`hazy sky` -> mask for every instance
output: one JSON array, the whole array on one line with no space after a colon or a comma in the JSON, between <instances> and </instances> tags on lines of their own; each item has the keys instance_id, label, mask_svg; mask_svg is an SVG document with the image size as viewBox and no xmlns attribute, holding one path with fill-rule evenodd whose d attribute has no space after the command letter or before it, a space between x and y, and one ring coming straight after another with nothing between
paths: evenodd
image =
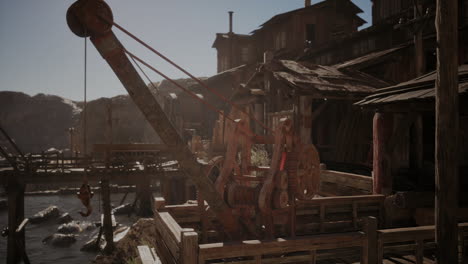
<instances>
[{"instance_id":1,"label":"hazy sky","mask_svg":"<svg viewBox=\"0 0 468 264\"><path fill-rule=\"evenodd\" d=\"M20 91L32 95L39 93L53 94L79 101L83 100L84 39L76 36L69 30L65 20L66 9L75 1L67 0L0 0L0 90ZM115 21L197 76L209 76L216 73L216 51L211 47L216 32L228 32L228 11L234 11L234 32L247 34L274 15L302 7L305 0L116 0L107 0L113 11ZM88 99L113 96L126 93L120 82L89 41L88 43ZM186 77L169 65L145 50L118 30L114 30L126 48L147 61L172 78ZM352 0L366 12L360 15L367 21L371 22L371 0ZM153 81L160 81L160 77L146 69Z\"/></svg>"}]
</instances>

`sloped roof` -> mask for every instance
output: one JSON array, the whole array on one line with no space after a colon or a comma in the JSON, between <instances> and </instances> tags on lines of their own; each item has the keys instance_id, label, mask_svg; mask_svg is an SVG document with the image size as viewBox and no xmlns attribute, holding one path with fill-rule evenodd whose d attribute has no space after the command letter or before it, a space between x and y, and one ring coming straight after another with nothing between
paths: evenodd
<instances>
[{"instance_id":1,"label":"sloped roof","mask_svg":"<svg viewBox=\"0 0 468 264\"><path fill-rule=\"evenodd\" d=\"M326 66L288 60L274 61L265 67L272 72L274 77L278 80L283 82L292 88L297 89L299 93L303 94L320 95L326 97L327 95L348 96L351 94L365 95L374 92L377 88L386 87L388 83L361 72L353 70L341 70L331 66Z\"/></svg>"},{"instance_id":2,"label":"sloped roof","mask_svg":"<svg viewBox=\"0 0 468 264\"><path fill-rule=\"evenodd\" d=\"M435 71L409 81L401 83L397 85L378 90L373 94L356 103L356 105L369 107L379 105L409 101L424 100L430 99L435 97L435 85L436 73ZM459 66L459 93L464 94L468 93L468 65L467 64Z\"/></svg>"},{"instance_id":3,"label":"sloped roof","mask_svg":"<svg viewBox=\"0 0 468 264\"><path fill-rule=\"evenodd\" d=\"M215 40L212 45L212 48L216 48L220 43L227 40L231 38L236 39L247 39L251 37L251 35L240 34L234 33L216 33L216 37Z\"/></svg>"},{"instance_id":4,"label":"sloped roof","mask_svg":"<svg viewBox=\"0 0 468 264\"><path fill-rule=\"evenodd\" d=\"M252 35L260 31L265 27L269 25L281 22L289 18L295 14L304 10L315 9L333 5L347 5L345 9L356 14L363 13L363 10L361 9L349 0L326 0L315 4L297 9L276 15L261 25L260 24L259 28L251 32ZM367 22L358 16L355 16L360 20L361 24L359 26L364 24Z\"/></svg>"},{"instance_id":5,"label":"sloped roof","mask_svg":"<svg viewBox=\"0 0 468 264\"><path fill-rule=\"evenodd\" d=\"M369 65L372 65L392 55L396 52L405 48L409 46L410 45L403 45L401 46L392 48L384 50L373 52L360 57L355 58L341 63L335 64L334 67L341 69L351 68L358 69L363 68Z\"/></svg>"}]
</instances>

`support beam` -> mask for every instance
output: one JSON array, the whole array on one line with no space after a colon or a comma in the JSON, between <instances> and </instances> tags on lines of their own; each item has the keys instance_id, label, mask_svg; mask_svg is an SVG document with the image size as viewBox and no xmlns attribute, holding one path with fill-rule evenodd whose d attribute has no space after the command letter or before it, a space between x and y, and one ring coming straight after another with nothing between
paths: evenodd
<instances>
[{"instance_id":1,"label":"support beam","mask_svg":"<svg viewBox=\"0 0 468 264\"><path fill-rule=\"evenodd\" d=\"M424 28L418 25L415 33L414 34L415 56L415 63L416 75L419 76L423 75L425 72L425 59L423 37L423 30ZM414 20L418 20L423 14L422 15L423 9L422 11L423 7L421 3L421 0L417 0L413 2L415 3L414 7Z\"/></svg>"},{"instance_id":2,"label":"support beam","mask_svg":"<svg viewBox=\"0 0 468 264\"><path fill-rule=\"evenodd\" d=\"M153 215L153 211L152 200L153 200L151 188L151 179L148 174L147 174L142 177L141 177L136 186L136 192L137 192L136 196L140 197L139 200L138 212L136 213L140 216L145 217L149 217Z\"/></svg>"},{"instance_id":3,"label":"support beam","mask_svg":"<svg viewBox=\"0 0 468 264\"><path fill-rule=\"evenodd\" d=\"M265 114L264 113L264 104L262 103L256 103L254 106L254 110L255 118L262 123L265 123L264 118ZM259 135L263 135L265 134L264 129L260 124L255 124L255 133Z\"/></svg>"},{"instance_id":4,"label":"support beam","mask_svg":"<svg viewBox=\"0 0 468 264\"><path fill-rule=\"evenodd\" d=\"M300 119L299 123L299 127L301 143L305 144L309 144L312 143L311 137L312 119L312 97L308 96L300 96L299 99L299 115Z\"/></svg>"},{"instance_id":5,"label":"support beam","mask_svg":"<svg viewBox=\"0 0 468 264\"><path fill-rule=\"evenodd\" d=\"M111 210L110 191L109 182L107 179L103 179L101 182L102 199L103 219L103 225L102 227L104 235L106 241L106 245L104 251L108 254L109 254L114 250L113 235L113 228Z\"/></svg>"},{"instance_id":6,"label":"support beam","mask_svg":"<svg viewBox=\"0 0 468 264\"><path fill-rule=\"evenodd\" d=\"M393 128L393 116L390 114L377 112L374 116L373 123L373 194L381 194L388 195L392 193L393 178L391 172L389 147L388 142L392 134Z\"/></svg>"},{"instance_id":7,"label":"support beam","mask_svg":"<svg viewBox=\"0 0 468 264\"><path fill-rule=\"evenodd\" d=\"M20 225L24 218L24 195L25 185L18 182L17 175L10 175L8 182L7 190L8 200L8 230L7 253L7 264L14 264L19 263L22 259L23 249L19 247L25 247L25 240L24 229L21 233L16 233L16 228Z\"/></svg>"},{"instance_id":8,"label":"support beam","mask_svg":"<svg viewBox=\"0 0 468 264\"><path fill-rule=\"evenodd\" d=\"M459 189L458 182L458 135L459 131L458 86L458 0L437 0L436 15L437 45L436 107L435 169L436 181L436 196L435 200L436 206L435 218L436 226L437 263L458 263L458 228L457 224L458 194Z\"/></svg>"}]
</instances>

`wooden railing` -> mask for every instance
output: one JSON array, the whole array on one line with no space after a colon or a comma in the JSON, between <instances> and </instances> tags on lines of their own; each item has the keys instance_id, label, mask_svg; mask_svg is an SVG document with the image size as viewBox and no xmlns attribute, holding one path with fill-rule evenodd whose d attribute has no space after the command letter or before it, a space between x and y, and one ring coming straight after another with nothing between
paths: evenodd
<instances>
[{"instance_id":1,"label":"wooden railing","mask_svg":"<svg viewBox=\"0 0 468 264\"><path fill-rule=\"evenodd\" d=\"M435 226L421 226L419 227L402 228L379 230L377 231L378 241L378 264L384 263L383 261L385 257L396 256L402 256L409 259L417 264L427 263L425 262L428 251L435 252L436 248L436 245L434 241L435 237ZM468 261L468 254L465 241L468 239L468 223L461 223L459 226L459 246L460 260Z\"/></svg>"},{"instance_id":2,"label":"wooden railing","mask_svg":"<svg viewBox=\"0 0 468 264\"><path fill-rule=\"evenodd\" d=\"M362 222L365 217L372 216L377 218L379 223L383 223L384 216L383 205L385 197L382 195L363 195L361 196L349 196L323 197L305 201L297 201L296 205L297 225L297 234L307 234L343 231L352 231L359 230L362 226Z\"/></svg>"},{"instance_id":3,"label":"wooden railing","mask_svg":"<svg viewBox=\"0 0 468 264\"><path fill-rule=\"evenodd\" d=\"M355 232L296 237L294 238L279 238L272 240L261 241L259 240L252 240L230 243L221 243L203 244L199 245L198 259L198 263L216 263L225 262L246 264L247 263L299 263L306 262L315 264L319 260L326 259L345 258L349 257L362 263L373 263L376 259L372 245L369 243L373 241L371 236L375 235L376 223L376 218L370 218L364 232Z\"/></svg>"},{"instance_id":4,"label":"wooden railing","mask_svg":"<svg viewBox=\"0 0 468 264\"><path fill-rule=\"evenodd\" d=\"M296 203L296 233L299 235L307 235L323 233L350 231L356 231L362 228L363 219L369 216L377 217L379 223L383 224L384 218L383 205L385 197L382 195L364 195L360 196L321 197L310 200L298 200ZM167 205L163 204L156 210L167 212L180 224L188 226L198 225L201 221L199 205L195 204ZM281 225L285 222L285 218L287 218L288 210L284 210L284 214L280 214L275 217L275 224ZM207 221L216 221L215 216L211 210L207 210L205 216Z\"/></svg>"},{"instance_id":5,"label":"wooden railing","mask_svg":"<svg viewBox=\"0 0 468 264\"><path fill-rule=\"evenodd\" d=\"M252 240L224 243L207 243L199 244L197 233L191 228L183 228L179 225L194 226L200 221L198 206L190 204L170 206L166 206L163 199L158 198L155 202L157 210L155 218L158 238L157 252L163 263L197 263L218 263L222 262L241 263L289 263L304 262L315 263L320 260L346 260L353 263L382 263L387 258L400 258L403 262L406 258L417 264L430 263L426 257L435 250L434 236L435 232L434 226L428 226L378 230L378 221L376 217L368 216L374 214L381 215L381 208L384 198L381 194L372 196L332 197L319 198L309 201L298 201L297 216L305 222L297 223L310 229L307 235L301 235L291 238L279 238L272 240ZM459 242L460 260L468 261L467 241L468 237L468 223L461 223L459 227ZM325 232L321 234L309 234L317 231ZM343 230L354 230L343 234ZM326 233L335 231L342 230L338 233ZM214 215L210 215L210 219L215 220ZM347 224L338 224L343 222Z\"/></svg>"},{"instance_id":6,"label":"wooden railing","mask_svg":"<svg viewBox=\"0 0 468 264\"><path fill-rule=\"evenodd\" d=\"M182 263L186 264L193 263L197 263L198 255L198 235L192 228L182 228L168 212L155 212L155 217L157 233L158 238L156 239L157 243L157 248L156 252L161 259L163 263Z\"/></svg>"},{"instance_id":7,"label":"wooden railing","mask_svg":"<svg viewBox=\"0 0 468 264\"><path fill-rule=\"evenodd\" d=\"M372 194L373 182L372 177L349 173L337 171L330 170L321 170L321 185L319 194L323 196L351 195L367 195Z\"/></svg>"}]
</instances>

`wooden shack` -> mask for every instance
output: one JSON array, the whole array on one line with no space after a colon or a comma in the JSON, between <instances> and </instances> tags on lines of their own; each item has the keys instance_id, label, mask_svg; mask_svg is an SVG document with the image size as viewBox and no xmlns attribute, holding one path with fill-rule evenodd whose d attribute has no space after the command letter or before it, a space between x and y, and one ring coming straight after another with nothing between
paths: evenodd
<instances>
[{"instance_id":1,"label":"wooden shack","mask_svg":"<svg viewBox=\"0 0 468 264\"><path fill-rule=\"evenodd\" d=\"M434 105L436 72L432 72L412 80L380 90L360 101L356 105L375 112L373 122L373 163L374 193L392 195L393 202L388 204L403 214L400 219L395 220L395 224L407 223L420 224L427 224L432 222L434 218L434 195L435 181L434 177L435 151L435 111ZM468 65L464 64L459 67L459 112L460 118L458 158L460 166L459 170L460 176L460 205L466 209L461 208L459 215L461 220L468 216L467 211L466 190L468 186L468 164L466 158L468 154Z\"/></svg>"},{"instance_id":2,"label":"wooden shack","mask_svg":"<svg viewBox=\"0 0 468 264\"><path fill-rule=\"evenodd\" d=\"M270 127L275 127L280 117L287 116L293 117L300 129L303 142L312 142L319 151L322 162L327 164L328 168L361 173L370 175L370 156L372 136L371 131L372 116L352 106L357 101L370 94L380 87L388 85L387 83L355 70L340 70L333 67L286 60L274 60L261 65L258 70L250 79L244 89L256 100L250 103L253 112ZM257 131L262 129L257 127Z\"/></svg>"}]
</instances>

